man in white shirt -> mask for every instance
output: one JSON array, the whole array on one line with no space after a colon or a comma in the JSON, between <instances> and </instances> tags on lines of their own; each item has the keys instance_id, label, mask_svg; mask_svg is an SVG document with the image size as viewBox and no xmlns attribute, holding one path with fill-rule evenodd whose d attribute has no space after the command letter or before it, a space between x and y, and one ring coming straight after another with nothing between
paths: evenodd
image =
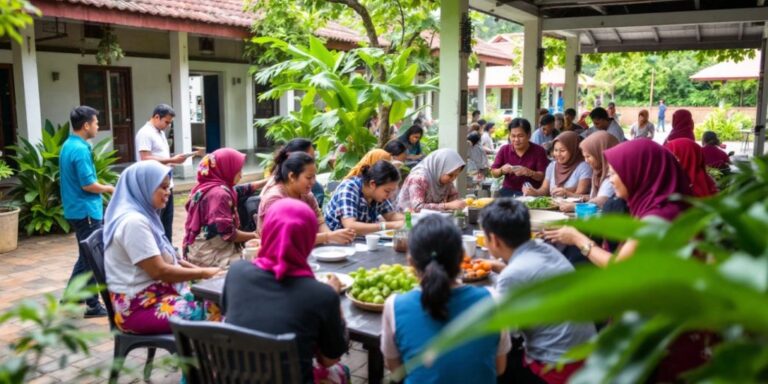
<instances>
[{"instance_id":1,"label":"man in white shirt","mask_svg":"<svg viewBox=\"0 0 768 384\"><path fill-rule=\"evenodd\" d=\"M178 164L182 164L188 156L180 154L171 157L170 150L165 131L171 126L176 113L169 105L161 104L156 106L149 121L138 131L135 138L136 148L136 157L137 161L150 160L156 160L163 164L171 166ZM174 209L173 200L173 182L171 179L171 193L165 208L160 213L166 236L172 242L172 229Z\"/></svg>"}]
</instances>

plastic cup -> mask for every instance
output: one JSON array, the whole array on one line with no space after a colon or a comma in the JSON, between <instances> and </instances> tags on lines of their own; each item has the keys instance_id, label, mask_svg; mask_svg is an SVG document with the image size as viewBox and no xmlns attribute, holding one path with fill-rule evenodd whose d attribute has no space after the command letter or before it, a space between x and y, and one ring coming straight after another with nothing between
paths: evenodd
<instances>
[{"instance_id":1,"label":"plastic cup","mask_svg":"<svg viewBox=\"0 0 768 384\"><path fill-rule=\"evenodd\" d=\"M462 235L462 240L464 249L467 255L471 257L474 257L476 251L477 243L477 239L475 236L465 235L463 237Z\"/></svg>"},{"instance_id":2,"label":"plastic cup","mask_svg":"<svg viewBox=\"0 0 768 384\"><path fill-rule=\"evenodd\" d=\"M370 234L365 236L365 239L368 251L377 251L379 246L379 242L381 237L377 235Z\"/></svg>"},{"instance_id":3,"label":"plastic cup","mask_svg":"<svg viewBox=\"0 0 768 384\"><path fill-rule=\"evenodd\" d=\"M574 210L576 218L587 218L596 215L598 211L597 205L593 203L576 203Z\"/></svg>"}]
</instances>

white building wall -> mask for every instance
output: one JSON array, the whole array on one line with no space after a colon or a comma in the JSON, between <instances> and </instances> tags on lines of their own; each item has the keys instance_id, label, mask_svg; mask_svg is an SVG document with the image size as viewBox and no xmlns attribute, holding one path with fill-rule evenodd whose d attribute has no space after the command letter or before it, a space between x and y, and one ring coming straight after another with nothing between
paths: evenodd
<instances>
[{"instance_id":1,"label":"white building wall","mask_svg":"<svg viewBox=\"0 0 768 384\"><path fill-rule=\"evenodd\" d=\"M43 121L47 119L56 124L67 122L71 109L79 105L78 65L96 65L95 56L65 53L37 52L42 117ZM252 149L253 143L247 143L247 129L254 129L247 124L246 101L246 78L248 74L248 64L190 61L190 72L201 71L221 74L221 99L222 128L224 132L223 145L242 150ZM112 65L118 67L131 67L131 73L134 123L134 133L145 124L155 106L161 103L171 104L170 71L170 61L165 59L126 57ZM12 63L11 50L0 50L0 63ZM111 135L111 131L100 131L96 138L98 140ZM59 72L59 80L53 81L52 72ZM232 78L240 78L240 83L232 85Z\"/></svg>"}]
</instances>

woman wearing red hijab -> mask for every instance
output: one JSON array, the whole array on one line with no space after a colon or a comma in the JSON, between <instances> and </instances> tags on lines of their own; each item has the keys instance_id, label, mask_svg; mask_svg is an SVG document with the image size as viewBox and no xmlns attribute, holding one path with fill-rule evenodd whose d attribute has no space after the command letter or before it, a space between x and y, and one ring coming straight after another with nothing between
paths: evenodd
<instances>
[{"instance_id":1,"label":"woman wearing red hijab","mask_svg":"<svg viewBox=\"0 0 768 384\"><path fill-rule=\"evenodd\" d=\"M318 223L317 216L307 204L297 199L281 199L273 204L265 216L262 232L262 246L254 262L240 261L233 264L227 275L223 289L222 310L228 323L271 334L282 334L291 333L296 334L302 378L285 378L285 382L308 383L320 382L341 383L349 382L344 367L338 364L339 359L347 350L346 332L339 299L340 284L333 274L326 285L317 280L307 260L314 246Z\"/></svg>"},{"instance_id":2,"label":"woman wearing red hijab","mask_svg":"<svg viewBox=\"0 0 768 384\"><path fill-rule=\"evenodd\" d=\"M673 221L686 207L684 203L676 201L670 201L669 197L674 194L691 196L690 182L686 173L672 153L651 140L635 140L626 142L604 151L604 156L609 165L610 177L615 189L616 196L627 201L631 215L637 218L657 217L667 221ZM571 227L564 227L556 230L545 231L545 239L557 243L579 247L583 255L598 266L606 266L611 260L613 254L595 245L590 238ZM628 240L618 251L617 260L622 260L631 256L636 247L636 240Z\"/></svg>"},{"instance_id":3,"label":"woman wearing red hijab","mask_svg":"<svg viewBox=\"0 0 768 384\"><path fill-rule=\"evenodd\" d=\"M197 175L198 184L191 190L186 208L188 214L185 226L185 235L183 243L183 253L186 260L198 266L227 268L232 261L240 258L240 244L257 237L256 232L247 232L239 230L240 223L237 211L238 197L254 194L258 186L253 183L236 186L242 175L242 169L245 162L245 155L231 148L222 148L204 157L198 166Z\"/></svg>"},{"instance_id":4,"label":"woman wearing red hijab","mask_svg":"<svg viewBox=\"0 0 768 384\"><path fill-rule=\"evenodd\" d=\"M665 143L672 140L680 138L687 138L691 140L695 140L694 133L694 124L691 112L685 109L679 109L673 114L672 123L672 129L670 133L667 137Z\"/></svg>"},{"instance_id":5,"label":"woman wearing red hijab","mask_svg":"<svg viewBox=\"0 0 768 384\"><path fill-rule=\"evenodd\" d=\"M672 152L688 175L692 185L693 196L698 197L705 197L713 195L717 193L717 188L711 177L707 174L701 147L695 141L685 138L679 138L667 142L664 147Z\"/></svg>"}]
</instances>

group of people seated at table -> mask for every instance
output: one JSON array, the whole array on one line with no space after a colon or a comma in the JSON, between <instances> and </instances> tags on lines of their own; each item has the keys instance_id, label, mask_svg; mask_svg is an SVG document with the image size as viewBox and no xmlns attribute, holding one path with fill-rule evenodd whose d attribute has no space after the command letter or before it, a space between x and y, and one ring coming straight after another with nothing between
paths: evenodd
<instances>
[{"instance_id":1,"label":"group of people seated at table","mask_svg":"<svg viewBox=\"0 0 768 384\"><path fill-rule=\"evenodd\" d=\"M350 375L338 361L347 350L346 332L339 299L340 283L335 277L324 283L316 281L307 259L315 244L349 243L358 235L404 226L404 210L460 210L466 206L454 184L468 163L455 149L439 149L423 157L403 181L397 163L410 158L418 130L408 131L409 147L401 139L368 153L349 173L322 206L312 192L318 170L311 144L300 138L277 151L269 180L239 185L246 156L234 149L222 148L205 156L197 169L198 184L190 191L181 253L166 238L157 210L165 206L169 195L170 169L156 161L142 161L128 167L122 174L105 215L104 239L106 276L117 325L120 331L143 334L168 333L170 316L200 320L220 320L223 313L227 322L270 333L296 333L304 382L321 381L346 382ZM688 207L684 201L668 199L675 194L705 198L718 192L705 170L705 152L689 137L673 137L662 146L650 140L623 141L611 132L612 120L594 112L595 127L580 134L568 128L552 139L552 162L543 147L531 141L531 123L518 117L509 123L509 143L498 149L490 174L505 177L501 196L540 195L575 197L602 206L610 198L626 200L631 216L672 221ZM449 322L476 303L493 296L488 289L457 283L463 254L460 230L447 218L427 215L413 228L408 239L408 260L421 280L419 289L390 297L384 306L381 346L388 368L395 369L422 351L426 343ZM499 276L495 289L501 293L523 284L574 269L555 247L532 238L528 208L513 199L498 199L480 213L489 253L497 259L491 267ZM507 332L478 339L439 358L431 366L409 371L405 382L491 382L511 364L521 365L507 358L512 346ZM569 349L590 339L596 332L593 324L559 324L524 330L524 373L549 383L563 383L583 363L575 361L561 369L547 369ZM543 237L548 243L575 246L593 265L606 266L613 254L570 226L544 231ZM194 299L189 290L192 281L213 277L228 268L220 313L216 305ZM236 202L262 189L255 232L241 231ZM693 131L689 113L678 111L673 119L673 133L684 136ZM260 245L254 260L241 260L241 244L258 239ZM657 375L672 380L680 372L681 364L666 366L662 361ZM618 261L632 256L637 242L629 240L618 249ZM683 347L705 348L698 339L684 334L678 341ZM696 355L685 366L696 366L702 355ZM676 121L683 129L675 133Z\"/></svg>"}]
</instances>

